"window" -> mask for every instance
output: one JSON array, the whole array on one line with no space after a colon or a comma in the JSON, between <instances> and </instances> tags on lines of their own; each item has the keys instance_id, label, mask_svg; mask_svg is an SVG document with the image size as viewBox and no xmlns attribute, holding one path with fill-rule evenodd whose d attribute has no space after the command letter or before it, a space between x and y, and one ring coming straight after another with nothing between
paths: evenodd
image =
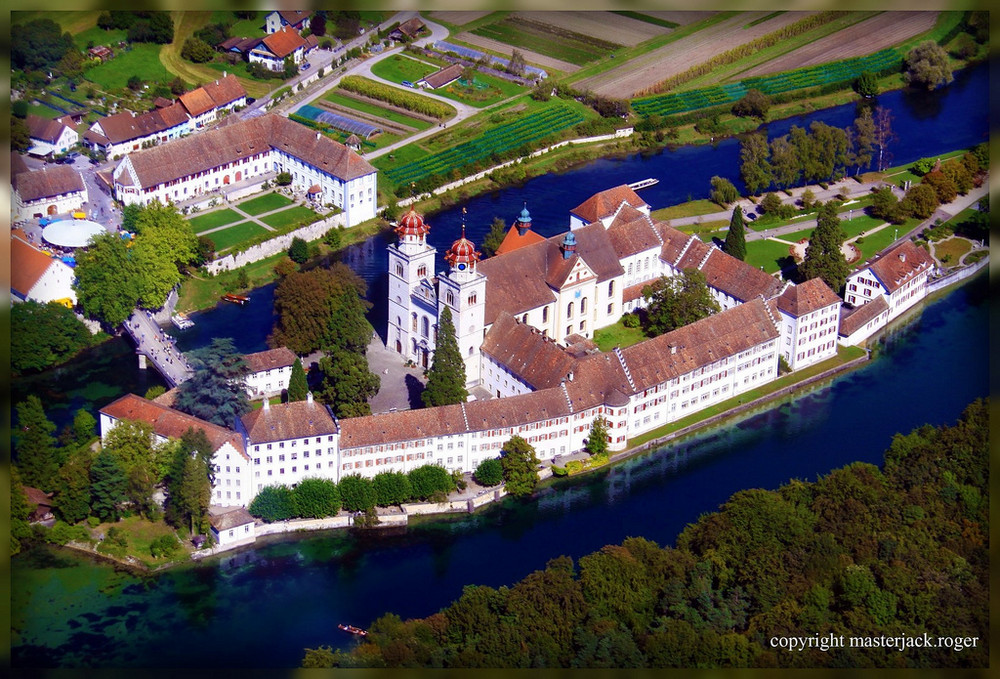
<instances>
[{"instance_id":1,"label":"window","mask_svg":"<svg viewBox=\"0 0 1000 679\"><path fill-rule=\"evenodd\" d=\"M567 306L567 310L566 314L568 320L573 318L574 310L574 304L573 302L569 302Z\"/></svg>"},{"instance_id":2,"label":"window","mask_svg":"<svg viewBox=\"0 0 1000 679\"><path fill-rule=\"evenodd\" d=\"M608 295L609 297L613 296L614 292L614 282L613 280L609 282L608 291Z\"/></svg>"},{"instance_id":3,"label":"window","mask_svg":"<svg viewBox=\"0 0 1000 679\"><path fill-rule=\"evenodd\" d=\"M469 305L473 305L477 303L477 297L476 293L473 293L468 296L467 302Z\"/></svg>"},{"instance_id":4,"label":"window","mask_svg":"<svg viewBox=\"0 0 1000 679\"><path fill-rule=\"evenodd\" d=\"M453 292L449 291L448 290L447 297L447 304L451 306L455 306L455 300Z\"/></svg>"},{"instance_id":5,"label":"window","mask_svg":"<svg viewBox=\"0 0 1000 679\"><path fill-rule=\"evenodd\" d=\"M426 277L427 273L427 269L426 265L420 265L417 272L418 277Z\"/></svg>"},{"instance_id":6,"label":"window","mask_svg":"<svg viewBox=\"0 0 1000 679\"><path fill-rule=\"evenodd\" d=\"M402 264L398 263L397 263L395 268L396 274L397 275L401 277L403 276L403 268Z\"/></svg>"},{"instance_id":7,"label":"window","mask_svg":"<svg viewBox=\"0 0 1000 679\"><path fill-rule=\"evenodd\" d=\"M544 322L548 322L549 310L547 306L543 308L542 315L542 321Z\"/></svg>"},{"instance_id":8,"label":"window","mask_svg":"<svg viewBox=\"0 0 1000 679\"><path fill-rule=\"evenodd\" d=\"M587 309L587 303L588 299L585 297L581 299L580 306L580 313L582 314L586 313Z\"/></svg>"}]
</instances>

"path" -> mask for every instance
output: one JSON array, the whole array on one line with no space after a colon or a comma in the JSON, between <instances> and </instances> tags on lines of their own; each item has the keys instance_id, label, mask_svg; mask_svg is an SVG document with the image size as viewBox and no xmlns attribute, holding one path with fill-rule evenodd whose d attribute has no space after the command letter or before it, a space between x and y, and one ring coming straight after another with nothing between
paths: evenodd
<instances>
[{"instance_id":1,"label":"path","mask_svg":"<svg viewBox=\"0 0 1000 679\"><path fill-rule=\"evenodd\" d=\"M173 338L167 336L151 317L147 311L136 309L124 325L125 329L137 345L136 353L145 355L154 365L171 388L189 379L193 373L193 369L175 345Z\"/></svg>"}]
</instances>

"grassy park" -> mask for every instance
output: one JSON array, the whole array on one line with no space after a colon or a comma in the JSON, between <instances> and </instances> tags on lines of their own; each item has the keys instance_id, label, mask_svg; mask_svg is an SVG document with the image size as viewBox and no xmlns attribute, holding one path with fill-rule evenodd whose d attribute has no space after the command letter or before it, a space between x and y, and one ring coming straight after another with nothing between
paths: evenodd
<instances>
[{"instance_id":1,"label":"grassy park","mask_svg":"<svg viewBox=\"0 0 1000 679\"><path fill-rule=\"evenodd\" d=\"M265 228L253 222L245 221L225 229L211 233L209 237L215 243L217 252L221 253L225 250L235 246L251 238L268 233Z\"/></svg>"},{"instance_id":2,"label":"grassy park","mask_svg":"<svg viewBox=\"0 0 1000 679\"><path fill-rule=\"evenodd\" d=\"M243 202L237 206L246 213L254 216L275 210L293 204L292 200L278 193L272 192L265 195L254 198Z\"/></svg>"},{"instance_id":3,"label":"grassy park","mask_svg":"<svg viewBox=\"0 0 1000 679\"><path fill-rule=\"evenodd\" d=\"M316 216L315 212L309 208L304 206L295 206L260 218L260 221L276 229L286 229Z\"/></svg>"},{"instance_id":4,"label":"grassy park","mask_svg":"<svg viewBox=\"0 0 1000 679\"><path fill-rule=\"evenodd\" d=\"M191 218L189 220L193 230L197 234L201 234L215 228L240 221L244 218L233 210L227 208Z\"/></svg>"}]
</instances>

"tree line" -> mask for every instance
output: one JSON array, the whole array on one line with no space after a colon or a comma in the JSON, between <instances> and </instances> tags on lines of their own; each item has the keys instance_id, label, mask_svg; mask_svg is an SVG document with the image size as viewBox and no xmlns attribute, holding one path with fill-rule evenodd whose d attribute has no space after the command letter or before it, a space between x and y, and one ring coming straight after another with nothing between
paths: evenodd
<instances>
[{"instance_id":1,"label":"tree line","mask_svg":"<svg viewBox=\"0 0 1000 679\"><path fill-rule=\"evenodd\" d=\"M636 536L574 560L562 555L510 587L465 586L461 597L430 617L405 620L389 612L371 623L366 637L347 653L326 646L305 649L303 667L576 667L599 668L656 667L896 667L984 667L988 663L989 579L989 402L981 399L969 405L955 426L927 427L894 436L881 468L858 461L810 482L794 480L774 491L755 489L736 492L718 511L703 515L680 534L674 547L664 547ZM929 636L978 637L979 643L958 653L949 648L835 648L791 653L771 646L773 636Z\"/></svg>"}]
</instances>

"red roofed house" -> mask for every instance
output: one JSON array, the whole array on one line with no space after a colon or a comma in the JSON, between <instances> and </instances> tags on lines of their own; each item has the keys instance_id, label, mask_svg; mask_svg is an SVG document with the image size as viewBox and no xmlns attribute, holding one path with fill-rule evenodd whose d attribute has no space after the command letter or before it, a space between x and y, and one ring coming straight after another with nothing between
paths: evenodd
<instances>
[{"instance_id":1,"label":"red roofed house","mask_svg":"<svg viewBox=\"0 0 1000 679\"><path fill-rule=\"evenodd\" d=\"M69 165L53 165L35 171L21 172L13 175L14 198L12 208L18 219L30 219L49 215L66 214L79 209L88 201L88 191L80 173Z\"/></svg>"},{"instance_id":2,"label":"red roofed house","mask_svg":"<svg viewBox=\"0 0 1000 679\"><path fill-rule=\"evenodd\" d=\"M260 43L249 52L248 58L251 63L260 63L273 71L283 71L285 58L290 56L295 64L301 64L305 56L306 42L296 31L286 26L264 38Z\"/></svg>"},{"instance_id":3,"label":"red roofed house","mask_svg":"<svg viewBox=\"0 0 1000 679\"><path fill-rule=\"evenodd\" d=\"M836 355L841 300L821 278L814 278L797 285L789 285L776 300L782 323L782 339L780 351L793 371L819 362Z\"/></svg>"},{"instance_id":4,"label":"red roofed house","mask_svg":"<svg viewBox=\"0 0 1000 679\"><path fill-rule=\"evenodd\" d=\"M878 296L884 296L889 310L888 321L896 318L926 296L928 278L934 267L934 260L926 250L907 240L870 261L868 265L850 274L845 287L845 303L858 307Z\"/></svg>"},{"instance_id":5,"label":"red roofed house","mask_svg":"<svg viewBox=\"0 0 1000 679\"><path fill-rule=\"evenodd\" d=\"M288 389L292 367L297 357L292 351L285 347L282 347L245 355L244 359L250 371L245 379L246 390L252 399L275 396L280 394Z\"/></svg>"},{"instance_id":6,"label":"red roofed house","mask_svg":"<svg viewBox=\"0 0 1000 679\"><path fill-rule=\"evenodd\" d=\"M216 119L220 111L230 111L246 105L247 93L235 75L224 72L223 77L208 83L194 90L180 95L180 101L196 128L200 128Z\"/></svg>"},{"instance_id":7,"label":"red roofed house","mask_svg":"<svg viewBox=\"0 0 1000 679\"><path fill-rule=\"evenodd\" d=\"M188 429L203 430L213 448L212 464L216 469L211 502L216 505L245 506L251 501L255 493L251 486L251 458L247 455L243 437L237 432L132 394L128 394L100 409L100 431L103 442L109 431L121 421L141 421L152 426L155 442L160 443L170 439L180 439Z\"/></svg>"},{"instance_id":8,"label":"red roofed house","mask_svg":"<svg viewBox=\"0 0 1000 679\"><path fill-rule=\"evenodd\" d=\"M59 259L47 255L21 239L14 237L11 241L10 259L11 289L13 301L21 301L32 300L43 304L53 301L69 300L73 306L77 300L73 286L75 278L73 269Z\"/></svg>"},{"instance_id":9,"label":"red roofed house","mask_svg":"<svg viewBox=\"0 0 1000 679\"><path fill-rule=\"evenodd\" d=\"M230 548L238 545L251 543L255 541L255 519L244 507L228 507L212 506L209 510L209 520L213 537L218 546L224 548Z\"/></svg>"},{"instance_id":10,"label":"red roofed house","mask_svg":"<svg viewBox=\"0 0 1000 679\"><path fill-rule=\"evenodd\" d=\"M54 505L52 499L53 493L47 493L37 488L26 486L22 486L26 498L29 504L35 506L28 518L31 523L46 521L53 519L52 509Z\"/></svg>"},{"instance_id":11,"label":"red roofed house","mask_svg":"<svg viewBox=\"0 0 1000 679\"><path fill-rule=\"evenodd\" d=\"M441 88L460 78L465 67L461 64L452 64L424 77L416 82L418 85L435 89Z\"/></svg>"},{"instance_id":12,"label":"red roofed house","mask_svg":"<svg viewBox=\"0 0 1000 679\"><path fill-rule=\"evenodd\" d=\"M84 141L95 151L105 153L108 158L115 158L130 152L139 150L145 145L161 143L189 134L193 129L191 118L182 104L178 102L172 105L139 114L127 111L107 116L96 121L84 135Z\"/></svg>"},{"instance_id":13,"label":"red roofed house","mask_svg":"<svg viewBox=\"0 0 1000 679\"><path fill-rule=\"evenodd\" d=\"M531 229L531 217L525 205L517 219L511 227L501 244L496 250L495 255L504 254L528 245L543 241L545 238Z\"/></svg>"},{"instance_id":14,"label":"red roofed house","mask_svg":"<svg viewBox=\"0 0 1000 679\"><path fill-rule=\"evenodd\" d=\"M30 113L24 120L28 128L31 145L28 150L28 154L42 157L63 154L67 152L79 142L79 136L69 119L65 117L53 120L44 118Z\"/></svg>"},{"instance_id":15,"label":"red roofed house","mask_svg":"<svg viewBox=\"0 0 1000 679\"><path fill-rule=\"evenodd\" d=\"M298 32L310 27L310 12L306 11L272 11L265 16L265 29L268 34L272 34L280 30L285 27L289 27L292 30Z\"/></svg>"}]
</instances>

